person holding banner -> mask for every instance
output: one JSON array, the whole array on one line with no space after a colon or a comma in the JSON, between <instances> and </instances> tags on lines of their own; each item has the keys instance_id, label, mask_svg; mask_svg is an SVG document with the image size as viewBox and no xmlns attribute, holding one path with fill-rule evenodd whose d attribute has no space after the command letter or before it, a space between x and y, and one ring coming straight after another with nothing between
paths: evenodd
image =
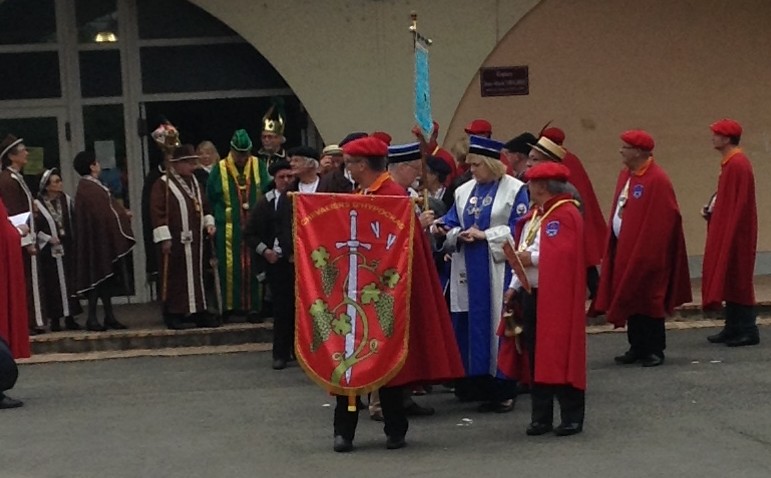
<instances>
[{"instance_id":1,"label":"person holding banner","mask_svg":"<svg viewBox=\"0 0 771 478\"><path fill-rule=\"evenodd\" d=\"M521 344L528 359L531 381L531 423L526 431L527 435L542 435L553 430L553 404L555 396L560 404L561 424L553 431L561 437L582 432L584 417L584 391L586 387L586 344L584 311L586 280L584 258L583 218L567 184L569 170L560 163L546 162L532 167L526 173L531 198L536 206L517 223L514 234L517 260L524 268L524 278L514 274L506 295L506 303L510 302L514 294L518 294L522 305L522 323ZM511 358L515 360L520 356L513 354Z\"/></svg>"},{"instance_id":2,"label":"person holding banner","mask_svg":"<svg viewBox=\"0 0 771 478\"><path fill-rule=\"evenodd\" d=\"M295 257L298 273L317 274L313 270L314 265L327 267L330 254L327 249L314 251L312 264L307 263L309 242L324 240L297 218L311 218L337 210L350 203L363 204L359 209L358 226L356 212L351 212L351 241L332 243L332 248L358 247L359 241L367 241L356 251L348 252L355 266L347 268L349 274L347 298L355 297L359 309L376 300L377 311L383 304L395 316L376 314L380 325L371 325L368 330L372 333L379 330L388 337L396 337L377 346L378 353L370 353L367 358L370 369L383 370L360 388L341 388L337 382L326 381L314 371L316 366L339 369L339 362L314 364L316 360L330 361L330 353L313 354L313 349L307 350L310 340L303 311L307 307L319 317L326 313L321 301L308 295L313 287L309 286L298 290L297 357L304 369L322 386L338 395L334 418L334 451L351 452L358 419L354 396L379 388L388 450L406 446L405 436L409 425L403 402L404 387L418 383L441 382L462 376L463 370L436 273L432 264L431 252L425 236L416 224L417 220L412 204L406 198L405 188L393 181L386 170L387 145L377 138L365 137L350 142L343 147L345 166L360 188L357 196L324 196L313 198L313 205L307 199L308 195L295 195ZM378 247L392 247L397 238L401 237L398 247L406 247L407 254L389 254L393 262L378 281L384 289L375 290L376 284L350 290L359 274L356 270L357 256L366 256L374 241ZM340 315L332 324L338 332L350 332L350 315ZM343 203L338 207L327 206L311 211L305 209L320 202ZM348 210L344 209L342 220L347 232ZM366 200L365 196L387 196ZM397 204L399 220L394 223ZM379 300L384 297L391 299L381 304ZM353 373L354 378L366 370ZM412 272L408 281L404 275ZM377 342L366 342L371 347Z\"/></svg>"},{"instance_id":3,"label":"person holding banner","mask_svg":"<svg viewBox=\"0 0 771 478\"><path fill-rule=\"evenodd\" d=\"M466 374L470 379L459 384L455 391L462 400L480 398L488 400L479 406L479 411L504 413L513 410L517 383L498 368L497 360L499 345L498 329L501 318L504 291L510 275L503 248L517 220L528 211L529 201L527 190L521 181L505 174L505 166L499 161L502 142L472 135L466 161L474 178L455 190L455 205L447 214L438 220L431 232L446 234L445 249L452 252L450 283L450 305L457 341L461 352Z\"/></svg>"}]
</instances>

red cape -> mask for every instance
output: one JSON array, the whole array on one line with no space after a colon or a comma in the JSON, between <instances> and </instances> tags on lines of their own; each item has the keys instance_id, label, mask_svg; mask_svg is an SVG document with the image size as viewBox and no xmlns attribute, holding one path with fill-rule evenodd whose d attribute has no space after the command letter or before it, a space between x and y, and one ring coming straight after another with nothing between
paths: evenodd
<instances>
[{"instance_id":1,"label":"red cape","mask_svg":"<svg viewBox=\"0 0 771 478\"><path fill-rule=\"evenodd\" d=\"M706 243L702 273L702 308L707 309L719 308L723 300L746 305L755 305L753 282L757 240L757 214L754 177L752 167L748 159L741 151L737 151L725 160L721 170L715 204L708 223Z\"/></svg>"},{"instance_id":2,"label":"red cape","mask_svg":"<svg viewBox=\"0 0 771 478\"><path fill-rule=\"evenodd\" d=\"M595 308L597 312L606 312L608 321L618 327L623 327L628 317L637 314L660 318L671 315L675 307L692 300L686 249L681 217L673 187L666 173L655 162L651 162L647 170L638 176L625 168L619 175L611 210L614 215L619 196L627 181L631 177L628 198L623 213L623 221L619 239L612 232L612 214L608 226L610 232L606 253L602 264L599 288Z\"/></svg>"},{"instance_id":3,"label":"red cape","mask_svg":"<svg viewBox=\"0 0 771 478\"><path fill-rule=\"evenodd\" d=\"M582 215L573 203L565 203L553 210L540 226L540 244L538 269L539 283L537 305L536 347L535 354L535 377L529 377L526 354L517 354L515 349L508 340L502 341L502 351L498 356L506 361L501 367L506 375L519 379L526 383L555 384L568 384L584 391L586 387L586 347L585 314L586 265L584 255L584 236ZM533 210L518 221L515 228L515 237L519 240L525 223L532 217ZM547 210L556 202L570 196L558 196L547 202L542 209Z\"/></svg>"},{"instance_id":4,"label":"red cape","mask_svg":"<svg viewBox=\"0 0 771 478\"><path fill-rule=\"evenodd\" d=\"M448 310L434 264L432 253L425 234L416 226L413 239L412 287L410 309L409 351L404 365L397 375L388 383L389 387L399 386L415 383L440 382L464 376L465 372L461 359ZM390 179L386 179L375 189L367 191L371 194L382 195L406 195L405 188Z\"/></svg>"},{"instance_id":5,"label":"red cape","mask_svg":"<svg viewBox=\"0 0 771 478\"><path fill-rule=\"evenodd\" d=\"M592 183L579 158L573 153L568 151L562 162L570 171L569 181L575 186L581 198L583 211L585 242L585 258L587 266L595 266L600 264L605 251L605 247L608 231L607 225L597 199Z\"/></svg>"},{"instance_id":6,"label":"red cape","mask_svg":"<svg viewBox=\"0 0 771 478\"><path fill-rule=\"evenodd\" d=\"M30 357L30 345L29 341L27 299L20 235L16 228L9 221L7 211L2 199L0 199L0 262L2 266L0 270L0 335L9 343L11 352L15 359Z\"/></svg>"}]
</instances>

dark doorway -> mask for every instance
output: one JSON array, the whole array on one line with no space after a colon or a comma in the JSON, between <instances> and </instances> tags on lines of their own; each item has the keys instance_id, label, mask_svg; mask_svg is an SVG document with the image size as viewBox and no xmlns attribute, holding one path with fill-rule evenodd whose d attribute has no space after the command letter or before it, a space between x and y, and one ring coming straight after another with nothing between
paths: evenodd
<instances>
[{"instance_id":1,"label":"dark doorway","mask_svg":"<svg viewBox=\"0 0 771 478\"><path fill-rule=\"evenodd\" d=\"M181 142L195 145L205 140L213 141L222 158L229 152L229 142L235 130L243 128L247 130L252 140L255 152L261 147L260 138L263 116L271 106L271 97L250 98L220 99L153 102L146 103L147 130L144 134L149 135L160 123L162 118L166 118L179 129ZM298 99L293 96L283 97L286 116L285 121L286 126L285 133L286 140L285 148L301 144L301 131L308 126L306 116ZM151 143L149 149L151 167L157 164L161 157L160 150Z\"/></svg>"}]
</instances>

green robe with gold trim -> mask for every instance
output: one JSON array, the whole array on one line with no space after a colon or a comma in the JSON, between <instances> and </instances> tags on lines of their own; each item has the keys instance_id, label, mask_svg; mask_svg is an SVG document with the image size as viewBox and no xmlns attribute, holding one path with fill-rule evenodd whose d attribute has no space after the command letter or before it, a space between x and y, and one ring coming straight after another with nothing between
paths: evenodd
<instances>
[{"instance_id":1,"label":"green robe with gold trim","mask_svg":"<svg viewBox=\"0 0 771 478\"><path fill-rule=\"evenodd\" d=\"M261 287L254 272L253 255L242 235L250 211L255 205L262 195L263 189L270 181L267 171L255 156L250 156L244 168L236 167L231 153L212 168L207 185L207 195L213 211L216 229L216 252L218 261L224 311L260 312L261 302Z\"/></svg>"}]
</instances>

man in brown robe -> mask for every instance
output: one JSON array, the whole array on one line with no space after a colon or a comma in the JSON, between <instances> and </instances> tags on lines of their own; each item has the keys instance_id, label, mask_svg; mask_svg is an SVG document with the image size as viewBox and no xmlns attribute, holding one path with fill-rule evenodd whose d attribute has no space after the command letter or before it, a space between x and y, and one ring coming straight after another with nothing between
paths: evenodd
<instances>
[{"instance_id":1,"label":"man in brown robe","mask_svg":"<svg viewBox=\"0 0 771 478\"><path fill-rule=\"evenodd\" d=\"M98 180L101 168L92 152L82 151L74 158L74 170L83 177L79 181L75 199L75 235L78 239L75 250L76 278L75 284L76 292L88 298L88 316L86 328L93 331L103 331L109 329L126 329L125 325L117 321L114 315L111 302L111 287L117 273L122 271L124 257L128 255L134 247L135 241L130 222L131 212L127 210L111 196L107 187ZM97 299L101 299L105 313L104 325L100 324L96 316Z\"/></svg>"},{"instance_id":2,"label":"man in brown robe","mask_svg":"<svg viewBox=\"0 0 771 478\"><path fill-rule=\"evenodd\" d=\"M199 159L193 146L187 144L175 148L166 172L152 187L150 202L150 210L153 229L153 239L160 251L159 261L161 265L161 298L164 304L164 320L170 329L184 329L196 326L215 326L219 324L208 314L203 274L204 241L215 234L214 218L208 203L194 174Z\"/></svg>"},{"instance_id":3,"label":"man in brown robe","mask_svg":"<svg viewBox=\"0 0 771 478\"><path fill-rule=\"evenodd\" d=\"M34 197L25 181L22 171L27 162L28 153L22 139L9 134L0 144L0 160L3 168L0 174L0 194L6 206L9 217L24 213L31 214L26 223L29 227L29 233L21 238L21 245L23 252L27 293L29 330L31 335L43 333L45 324L44 319L45 315L41 299L41 283L37 248L35 243L36 235L33 203Z\"/></svg>"}]
</instances>

